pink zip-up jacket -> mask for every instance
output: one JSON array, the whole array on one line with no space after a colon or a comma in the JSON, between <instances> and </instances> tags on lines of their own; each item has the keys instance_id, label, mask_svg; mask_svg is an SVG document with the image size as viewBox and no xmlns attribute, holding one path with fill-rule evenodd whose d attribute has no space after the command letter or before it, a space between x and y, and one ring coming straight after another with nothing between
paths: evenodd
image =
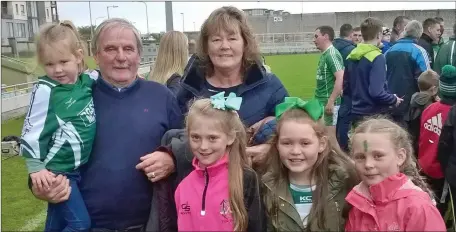
<instances>
[{"instance_id":1,"label":"pink zip-up jacket","mask_svg":"<svg viewBox=\"0 0 456 232\"><path fill-rule=\"evenodd\" d=\"M429 195L416 185L405 175L401 173L389 177L380 183L369 187L365 184L361 183L354 188L346 197L347 202L353 206L349 213L349 217L345 227L346 231L446 231L445 224L439 212L433 203Z\"/></svg>"},{"instance_id":2,"label":"pink zip-up jacket","mask_svg":"<svg viewBox=\"0 0 456 232\"><path fill-rule=\"evenodd\" d=\"M233 231L234 227L229 201L228 172L228 159L226 154L221 159L214 164L204 169L199 168L197 159L193 158L193 165L195 169L186 177L182 181L178 186L175 192L175 200L178 216L177 222L179 231Z\"/></svg>"}]
</instances>

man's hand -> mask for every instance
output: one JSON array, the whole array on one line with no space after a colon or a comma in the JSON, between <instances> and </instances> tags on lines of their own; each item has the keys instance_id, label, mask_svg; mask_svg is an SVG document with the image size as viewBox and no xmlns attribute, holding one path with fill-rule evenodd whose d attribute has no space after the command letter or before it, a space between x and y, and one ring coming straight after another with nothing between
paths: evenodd
<instances>
[{"instance_id":1,"label":"man's hand","mask_svg":"<svg viewBox=\"0 0 456 232\"><path fill-rule=\"evenodd\" d=\"M272 116L269 116L257 122L248 128L254 129L252 130L257 131L259 130L261 125L263 125L268 122L276 118Z\"/></svg>"},{"instance_id":2,"label":"man's hand","mask_svg":"<svg viewBox=\"0 0 456 232\"><path fill-rule=\"evenodd\" d=\"M142 162L137 165L135 169L140 169L144 171L150 181L156 182L165 178L175 171L175 165L173 160L170 154L165 152L157 151L146 155L140 158Z\"/></svg>"},{"instance_id":3,"label":"man's hand","mask_svg":"<svg viewBox=\"0 0 456 232\"><path fill-rule=\"evenodd\" d=\"M32 184L37 187L39 191L49 190L53 183L55 179L55 174L54 174L46 169L42 169L42 170L30 174L31 180L32 180Z\"/></svg>"},{"instance_id":4,"label":"man's hand","mask_svg":"<svg viewBox=\"0 0 456 232\"><path fill-rule=\"evenodd\" d=\"M53 183L48 190L44 190L46 189L40 191L37 186L33 185L32 186L32 192L36 198L53 203L59 203L68 200L69 197L71 192L71 188L69 182L69 181L65 176L61 175L57 175Z\"/></svg>"},{"instance_id":5,"label":"man's hand","mask_svg":"<svg viewBox=\"0 0 456 232\"><path fill-rule=\"evenodd\" d=\"M396 107L400 105L403 101L403 99L396 96L398 95L394 94L394 96L395 96L397 100L395 105Z\"/></svg>"},{"instance_id":6,"label":"man's hand","mask_svg":"<svg viewBox=\"0 0 456 232\"><path fill-rule=\"evenodd\" d=\"M325 107L325 114L328 115L333 115L334 107L334 101L332 100L328 100L328 101Z\"/></svg>"},{"instance_id":7,"label":"man's hand","mask_svg":"<svg viewBox=\"0 0 456 232\"><path fill-rule=\"evenodd\" d=\"M256 146L248 147L246 148L246 152L249 157L251 157L253 163L256 164L263 164L266 160L267 155L271 147L271 144L261 144Z\"/></svg>"}]
</instances>

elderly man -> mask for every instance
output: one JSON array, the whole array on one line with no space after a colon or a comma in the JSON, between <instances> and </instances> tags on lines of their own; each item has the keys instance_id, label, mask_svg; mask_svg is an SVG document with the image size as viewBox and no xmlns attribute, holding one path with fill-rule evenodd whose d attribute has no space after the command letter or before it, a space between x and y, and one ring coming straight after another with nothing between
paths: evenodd
<instances>
[{"instance_id":1,"label":"elderly man","mask_svg":"<svg viewBox=\"0 0 456 232\"><path fill-rule=\"evenodd\" d=\"M404 38L398 40L385 54L387 69L387 81L390 92L405 100L396 108L392 109L391 114L393 120L401 125L406 126L405 122L407 119L403 117L408 111L412 95L419 91L417 81L420 74L430 68L430 64L429 57L425 49L415 43L420 37L423 32L423 28L420 22L413 20L406 25Z\"/></svg>"},{"instance_id":2,"label":"elderly man","mask_svg":"<svg viewBox=\"0 0 456 232\"><path fill-rule=\"evenodd\" d=\"M151 207L153 183L167 176L174 171L174 162L171 156L165 153L143 156L154 151L159 147L161 138L166 131L175 128L180 128L183 120L177 101L171 92L164 86L154 82L149 82L137 77L142 47L139 31L127 20L114 18L105 21L97 27L93 40L93 51L94 57L100 69L97 83L93 90L93 94L97 125L96 136L90 159L86 166L81 169L80 190L86 204L91 219L92 231L143 231L148 220ZM36 197L53 203L65 201L71 192L67 180L60 176L48 192L40 192L33 185L32 190Z\"/></svg>"}]
</instances>

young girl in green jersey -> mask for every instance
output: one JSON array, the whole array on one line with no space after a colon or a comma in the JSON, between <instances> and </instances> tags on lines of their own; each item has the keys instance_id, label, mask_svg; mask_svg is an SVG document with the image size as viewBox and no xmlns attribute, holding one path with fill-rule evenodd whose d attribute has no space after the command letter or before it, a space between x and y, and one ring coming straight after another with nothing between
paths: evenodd
<instances>
[{"instance_id":1,"label":"young girl in green jersey","mask_svg":"<svg viewBox=\"0 0 456 232\"><path fill-rule=\"evenodd\" d=\"M268 218L268 231L342 231L345 224L344 212L348 212L348 206L344 198L353 186L359 183L353 164L347 156L332 144L323 121L323 105L316 99L307 102L295 97L286 97L283 103L276 106L275 111L277 121L276 134L271 142L272 146L268 156L268 160L266 164L267 170L263 177L263 196Z\"/></svg>"},{"instance_id":2,"label":"young girl in green jersey","mask_svg":"<svg viewBox=\"0 0 456 232\"><path fill-rule=\"evenodd\" d=\"M66 176L70 180L71 192L68 200L64 202L55 204L49 203L45 231L88 231L90 227L90 218L78 187L80 176L78 171L79 167L87 162L91 150L96 128L94 107L92 97L92 86L95 80L88 74L84 73L85 65L83 59L86 52L77 30L70 21L45 25L41 29L36 43L38 60L47 74L39 78L31 96L30 106L24 122L21 141L21 154L25 159L32 184L41 191L49 188L52 184L56 175L61 174Z\"/></svg>"}]
</instances>

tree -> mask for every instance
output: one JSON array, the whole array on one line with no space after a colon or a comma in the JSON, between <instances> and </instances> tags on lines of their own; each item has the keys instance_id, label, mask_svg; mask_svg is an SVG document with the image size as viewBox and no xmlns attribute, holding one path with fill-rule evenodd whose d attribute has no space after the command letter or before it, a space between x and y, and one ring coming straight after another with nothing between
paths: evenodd
<instances>
[{"instance_id":1,"label":"tree","mask_svg":"<svg viewBox=\"0 0 456 232\"><path fill-rule=\"evenodd\" d=\"M153 41L157 44L159 44L161 39L164 34L163 32L159 33L151 33L151 35L155 41Z\"/></svg>"},{"instance_id":2,"label":"tree","mask_svg":"<svg viewBox=\"0 0 456 232\"><path fill-rule=\"evenodd\" d=\"M81 39L86 41L91 39L91 27L89 26L80 26L82 27L78 27L78 31L81 37ZM93 31L95 31L96 26L91 26L93 27Z\"/></svg>"}]
</instances>

